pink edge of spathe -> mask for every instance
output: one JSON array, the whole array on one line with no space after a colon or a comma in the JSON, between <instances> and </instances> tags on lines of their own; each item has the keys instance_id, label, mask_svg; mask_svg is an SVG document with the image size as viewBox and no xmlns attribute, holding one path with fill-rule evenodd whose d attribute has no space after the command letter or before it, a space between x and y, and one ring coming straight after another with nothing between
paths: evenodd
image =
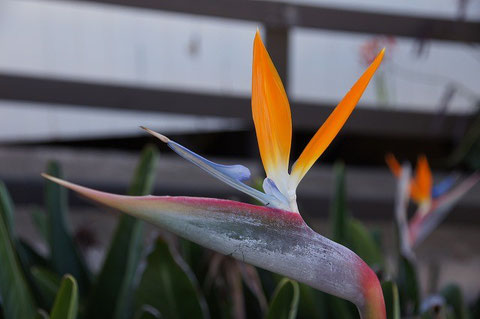
<instances>
[{"instance_id":1,"label":"pink edge of spathe","mask_svg":"<svg viewBox=\"0 0 480 319\"><path fill-rule=\"evenodd\" d=\"M409 240L411 247L415 247L427 237L441 222L445 218L456 203L472 188L480 181L480 172L475 172L454 188L442 196L432 201L430 208L426 214L415 213L414 216L409 223Z\"/></svg>"},{"instance_id":2,"label":"pink edge of spathe","mask_svg":"<svg viewBox=\"0 0 480 319\"><path fill-rule=\"evenodd\" d=\"M304 283L320 290L350 301L356 305L363 319L385 319L386 313L382 290L376 275L364 261L349 249L314 232L303 220L300 214L292 212L228 200L190 197L151 196L135 197L105 193L80 186L43 174L48 179L72 190L87 198L137 217L210 249Z\"/></svg>"}]
</instances>

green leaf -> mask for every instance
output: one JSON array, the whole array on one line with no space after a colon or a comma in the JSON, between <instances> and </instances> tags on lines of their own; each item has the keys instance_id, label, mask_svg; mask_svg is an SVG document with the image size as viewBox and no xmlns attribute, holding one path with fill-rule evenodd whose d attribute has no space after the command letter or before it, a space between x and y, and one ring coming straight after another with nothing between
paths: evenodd
<instances>
[{"instance_id":1,"label":"green leaf","mask_svg":"<svg viewBox=\"0 0 480 319\"><path fill-rule=\"evenodd\" d=\"M42 237L45 241L48 241L49 235L48 236L49 232L48 224L47 215L44 211L37 209L32 212L32 216L35 227L36 226L37 230Z\"/></svg>"},{"instance_id":2,"label":"green leaf","mask_svg":"<svg viewBox=\"0 0 480 319\"><path fill-rule=\"evenodd\" d=\"M375 269L380 269L383 265L383 259L381 250L370 233L361 222L353 218L347 221L348 241L347 247L351 249L358 255L371 267Z\"/></svg>"},{"instance_id":3,"label":"green leaf","mask_svg":"<svg viewBox=\"0 0 480 319\"><path fill-rule=\"evenodd\" d=\"M11 204L11 200L6 189L3 184L0 184L0 253L0 295L2 302L2 308L4 319L31 318L35 316L36 310L32 296L28 286L17 255L14 249L14 240L11 236L13 232L13 208Z\"/></svg>"},{"instance_id":4,"label":"green leaf","mask_svg":"<svg viewBox=\"0 0 480 319\"><path fill-rule=\"evenodd\" d=\"M402 311L402 316L408 316L415 315L419 312L420 298L420 288L417 274L415 266L410 260L400 255L399 260L398 273L398 277L396 281L398 285L399 294L401 307Z\"/></svg>"},{"instance_id":5,"label":"green leaf","mask_svg":"<svg viewBox=\"0 0 480 319\"><path fill-rule=\"evenodd\" d=\"M46 258L38 253L31 245L22 239L17 239L15 245L18 254L23 267L25 273L29 273L32 266L39 266L46 267L48 266L48 262Z\"/></svg>"},{"instance_id":6,"label":"green leaf","mask_svg":"<svg viewBox=\"0 0 480 319\"><path fill-rule=\"evenodd\" d=\"M299 301L300 291L298 283L289 279L284 278L278 285L271 300L266 319L292 319L296 318Z\"/></svg>"},{"instance_id":7,"label":"green leaf","mask_svg":"<svg viewBox=\"0 0 480 319\"><path fill-rule=\"evenodd\" d=\"M314 289L307 285L299 283L300 294L299 301L298 314L298 318L307 319L322 319L328 317L328 308L326 302L326 294Z\"/></svg>"},{"instance_id":8,"label":"green leaf","mask_svg":"<svg viewBox=\"0 0 480 319\"><path fill-rule=\"evenodd\" d=\"M60 287L57 293L53 307L50 315L51 319L76 319L78 312L78 290L77 283L74 277L70 275L65 275L62 280Z\"/></svg>"},{"instance_id":9,"label":"green leaf","mask_svg":"<svg viewBox=\"0 0 480 319\"><path fill-rule=\"evenodd\" d=\"M156 147L151 145L147 145L143 150L140 157L140 160L136 168L134 176L132 182L128 191L128 195L135 196L148 195L152 190L154 185L156 164L158 160L158 151Z\"/></svg>"},{"instance_id":10,"label":"green leaf","mask_svg":"<svg viewBox=\"0 0 480 319\"><path fill-rule=\"evenodd\" d=\"M401 319L400 306L399 295L397 286L394 282L390 281L385 281L387 282L382 283L382 288L386 307L387 315L387 319Z\"/></svg>"},{"instance_id":11,"label":"green leaf","mask_svg":"<svg viewBox=\"0 0 480 319\"><path fill-rule=\"evenodd\" d=\"M476 300L471 307L471 318L480 318L480 296L478 296Z\"/></svg>"},{"instance_id":12,"label":"green leaf","mask_svg":"<svg viewBox=\"0 0 480 319\"><path fill-rule=\"evenodd\" d=\"M468 319L469 317L468 310L464 301L463 295L461 290L458 285L453 284L449 284L441 290L441 295L443 295L448 305L452 306L455 316L455 318L460 319Z\"/></svg>"},{"instance_id":13,"label":"green leaf","mask_svg":"<svg viewBox=\"0 0 480 319\"><path fill-rule=\"evenodd\" d=\"M14 225L13 214L14 210L13 203L10 196L8 191L4 183L0 181L0 214L5 224L6 229L10 238L13 238L14 229Z\"/></svg>"},{"instance_id":14,"label":"green leaf","mask_svg":"<svg viewBox=\"0 0 480 319\"><path fill-rule=\"evenodd\" d=\"M345 167L342 162L338 162L334 164L335 187L334 196L330 211L332 223L333 230L332 231L332 239L337 242L344 245L347 241L349 215L347 210L346 199L345 174Z\"/></svg>"},{"instance_id":15,"label":"green leaf","mask_svg":"<svg viewBox=\"0 0 480 319\"><path fill-rule=\"evenodd\" d=\"M86 292L90 283L90 275L77 247L74 242L67 224L67 194L66 189L53 182L46 180L45 189L48 226L48 235L51 256L50 257L52 266L60 275L71 274L77 279L81 291ZM47 166L47 172L49 175L61 178L62 175L60 167L57 162L50 162Z\"/></svg>"},{"instance_id":16,"label":"green leaf","mask_svg":"<svg viewBox=\"0 0 480 319\"><path fill-rule=\"evenodd\" d=\"M356 308L352 303L348 301L332 295L327 295L327 300L329 311L330 317L335 318L358 318L358 312Z\"/></svg>"},{"instance_id":17,"label":"green leaf","mask_svg":"<svg viewBox=\"0 0 480 319\"><path fill-rule=\"evenodd\" d=\"M34 267L31 269L31 273L36 286L44 301L50 308L53 305L56 295L61 283L61 278L57 274L46 268L42 267Z\"/></svg>"},{"instance_id":18,"label":"green leaf","mask_svg":"<svg viewBox=\"0 0 480 319\"><path fill-rule=\"evenodd\" d=\"M208 314L205 301L199 292L198 284L191 271L178 254L173 254L166 243L162 240L158 239L154 249L147 259L147 266L143 274L138 288L136 294L136 302L137 308L143 305L148 305L159 310L162 315L166 318L172 319L181 318L207 318Z\"/></svg>"},{"instance_id":19,"label":"green leaf","mask_svg":"<svg viewBox=\"0 0 480 319\"><path fill-rule=\"evenodd\" d=\"M131 293L133 286L133 281L141 256L143 249L143 222L133 217L123 214L120 218L113 236L112 240L89 302L88 311L88 318L117 318L117 319L130 317L131 307ZM147 195L152 191L154 180L156 164L158 160L158 152L156 148L152 146L147 146L143 151L128 192L129 195Z\"/></svg>"}]
</instances>

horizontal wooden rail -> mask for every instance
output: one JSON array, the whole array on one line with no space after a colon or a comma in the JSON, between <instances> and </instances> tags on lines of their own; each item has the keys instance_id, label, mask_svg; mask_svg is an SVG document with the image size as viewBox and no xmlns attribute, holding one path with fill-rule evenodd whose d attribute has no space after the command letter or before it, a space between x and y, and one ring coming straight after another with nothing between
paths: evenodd
<instances>
[{"instance_id":1,"label":"horizontal wooden rail","mask_svg":"<svg viewBox=\"0 0 480 319\"><path fill-rule=\"evenodd\" d=\"M0 74L0 99L6 100L40 102L77 106L102 107L106 108L188 114L192 115L215 116L244 119L247 125L252 123L249 97L244 97L204 93L196 93L175 91L158 88L148 88L131 85L109 84L97 82L87 82L68 79ZM370 107L358 107L347 123L344 132L367 135L402 137L431 137L451 140L463 134L466 125L470 120L470 116L464 115L445 115L439 126L430 112L393 111L385 107L381 109ZM330 113L335 103L306 103L298 101L292 101L292 115L294 127L298 130L311 131L317 129Z\"/></svg>"},{"instance_id":2,"label":"horizontal wooden rail","mask_svg":"<svg viewBox=\"0 0 480 319\"><path fill-rule=\"evenodd\" d=\"M74 0L76 1L118 5L197 15L252 21L275 27L299 27L372 34L379 34L426 39L445 40L467 42L480 42L480 23L476 22L457 21L448 19L400 14L393 14L360 10L314 6L267 1L235 0L89 0Z\"/></svg>"}]
</instances>

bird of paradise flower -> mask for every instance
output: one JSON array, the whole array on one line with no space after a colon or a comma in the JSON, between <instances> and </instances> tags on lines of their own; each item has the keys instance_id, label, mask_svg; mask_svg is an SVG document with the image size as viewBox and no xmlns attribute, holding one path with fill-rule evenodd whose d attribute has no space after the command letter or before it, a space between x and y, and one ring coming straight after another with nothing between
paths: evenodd
<instances>
[{"instance_id":1,"label":"bird of paradise flower","mask_svg":"<svg viewBox=\"0 0 480 319\"><path fill-rule=\"evenodd\" d=\"M354 109L383 58L383 49L333 111L308 144L289 172L289 162L292 134L291 114L288 100L283 85L257 30L253 47L252 90L252 112L261 158L267 175L263 184L264 193L243 183L250 177L249 169L241 165L220 165L206 159L164 136L149 129L143 128L161 140L181 156L227 184L259 200L265 207L228 200L209 198L154 196L137 197L116 195L85 188L47 175L45 177L93 200L144 220L206 247L262 268L281 274L309 285L320 290L353 302L357 307L362 318L386 318L386 313L382 290L376 275L361 258L347 248L328 239L313 231L304 221L299 213L296 198L296 188L307 172L336 136Z\"/></svg>"},{"instance_id":2,"label":"bird of paradise flower","mask_svg":"<svg viewBox=\"0 0 480 319\"><path fill-rule=\"evenodd\" d=\"M460 183L456 185L456 179L453 175L449 176L437 184L434 184L431 170L425 155L418 156L415 174L411 177L409 165L402 167L393 154L387 154L385 158L386 162L394 176L399 179L400 184L403 180L403 185L399 191L403 194L397 198L399 207L396 212L397 225L400 227L399 231L402 249L402 253L409 258L413 258L414 255L412 250L420 244L446 217L453 207L480 179L480 173L476 172ZM408 201L409 198L418 206L412 218L407 221L407 207L406 203L400 203Z\"/></svg>"}]
</instances>

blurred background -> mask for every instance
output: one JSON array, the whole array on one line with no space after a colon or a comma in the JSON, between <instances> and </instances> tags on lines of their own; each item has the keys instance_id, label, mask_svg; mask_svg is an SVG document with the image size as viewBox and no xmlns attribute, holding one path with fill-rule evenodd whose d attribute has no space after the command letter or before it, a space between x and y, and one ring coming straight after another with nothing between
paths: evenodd
<instances>
[{"instance_id":1,"label":"blurred background","mask_svg":"<svg viewBox=\"0 0 480 319\"><path fill-rule=\"evenodd\" d=\"M137 126L142 125L157 130L198 153L221 163L238 163L248 166L256 178L263 178L250 109L251 66L253 37L258 26L286 87L291 103L294 128L292 160L296 159L310 138L381 48L386 47L385 60L348 123L298 188L299 206L305 219L319 231L327 231L327 218L333 191L332 165L337 159L346 163L348 202L352 214L380 232L385 245L392 245L392 223L395 182L384 162L384 154L391 151L401 160L415 161L419 154L426 154L437 179L453 171L463 177L480 167L480 0L338 0L262 1L198 0L160 1L136 0L61 1L35 0L0 0L0 178L7 184L17 208L16 216L20 234L41 248L29 216L43 201L43 182L40 176L48 160L55 159L62 165L66 178L77 183L113 192L125 193L140 150L147 144L157 142ZM442 280L460 283L467 297L474 298L480 286L479 270L480 189L477 185L461 202L440 227L420 248L421 275L427 279L432 267L441 265L437 275ZM161 154L154 194L205 196L246 200L242 195L205 174L161 145ZM117 217L76 198L72 198L70 211L77 239L85 243L92 264L98 266Z\"/></svg>"}]
</instances>

